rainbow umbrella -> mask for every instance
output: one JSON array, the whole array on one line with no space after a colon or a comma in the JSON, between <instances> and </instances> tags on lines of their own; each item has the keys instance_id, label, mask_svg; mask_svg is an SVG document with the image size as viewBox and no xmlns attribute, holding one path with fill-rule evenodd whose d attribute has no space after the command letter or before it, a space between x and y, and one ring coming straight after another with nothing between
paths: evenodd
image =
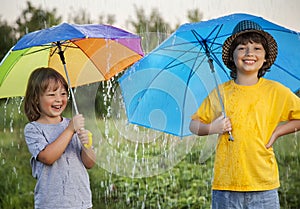
<instances>
[{"instance_id":1,"label":"rainbow umbrella","mask_svg":"<svg viewBox=\"0 0 300 209\"><path fill-rule=\"evenodd\" d=\"M68 82L73 99L75 110L78 113L77 107L72 89L74 87L80 86L109 79L142 58L143 54L141 46L141 40L139 36L109 25L93 24L80 25L74 24L62 23L60 25L26 34L17 43L7 54L0 64L0 98L24 96L28 78L32 71L39 67L52 67L64 76Z\"/></svg>"}]
</instances>

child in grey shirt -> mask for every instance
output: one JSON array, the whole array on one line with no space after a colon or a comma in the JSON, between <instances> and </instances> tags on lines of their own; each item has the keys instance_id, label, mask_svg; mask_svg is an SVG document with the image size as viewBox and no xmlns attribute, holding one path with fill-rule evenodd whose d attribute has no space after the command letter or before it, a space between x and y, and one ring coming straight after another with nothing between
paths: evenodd
<instances>
[{"instance_id":1,"label":"child in grey shirt","mask_svg":"<svg viewBox=\"0 0 300 209\"><path fill-rule=\"evenodd\" d=\"M50 209L57 209L61 208L68 209L86 209L92 207L92 197L90 187L89 177L86 169L94 167L95 161L95 154L91 146L83 146L89 143L88 135L89 131L84 129L84 120L83 116L79 114L70 119L65 118L61 116L67 104L68 94L68 86L63 77L57 72L50 68L39 68L32 73L29 79L25 99L25 113L31 123L26 124L24 132L27 145L29 150L32 155L31 162L33 176L38 180L35 188L34 199L35 208Z\"/></svg>"}]
</instances>

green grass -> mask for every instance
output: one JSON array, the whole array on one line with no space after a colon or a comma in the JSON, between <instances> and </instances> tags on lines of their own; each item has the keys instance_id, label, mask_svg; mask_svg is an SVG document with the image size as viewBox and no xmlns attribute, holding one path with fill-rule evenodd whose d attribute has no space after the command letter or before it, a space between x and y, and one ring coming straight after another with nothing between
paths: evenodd
<instances>
[{"instance_id":1,"label":"green grass","mask_svg":"<svg viewBox=\"0 0 300 209\"><path fill-rule=\"evenodd\" d=\"M30 156L26 145L24 139L23 141L19 134L1 133L0 152L0 165L1 163L0 174L1 178L0 185L0 208L7 209L14 209L22 208L26 209L33 208L33 192L35 181L31 175L31 169L29 163Z\"/></svg>"},{"instance_id":2,"label":"green grass","mask_svg":"<svg viewBox=\"0 0 300 209\"><path fill-rule=\"evenodd\" d=\"M119 176L111 173L97 166L89 171L93 196L93 200L94 208L107 208L111 209L132 208L210 208L211 196L210 192L212 172L213 156L203 164L199 164L199 144L196 143L190 153L178 164L174 168L156 176L144 178L131 178ZM21 132L7 133L0 132L1 141L0 156L0 161L1 165L0 174L2 178L0 182L0 208L33 208L33 193L35 182L31 175L31 171L29 163L30 156L23 138ZM281 186L279 191L281 204L282 208L286 209L299 208L300 204L298 198L300 194L299 188L300 184L299 169L299 139L291 135L281 139L275 144L280 170Z\"/></svg>"},{"instance_id":3,"label":"green grass","mask_svg":"<svg viewBox=\"0 0 300 209\"><path fill-rule=\"evenodd\" d=\"M300 208L300 189L299 191L300 185L300 162L299 164L300 158L300 133L295 134L291 134L287 136L282 137L276 142L275 146L276 154L279 166L281 185L279 191L280 197L280 201L282 208L287 209L296 209Z\"/></svg>"}]
</instances>

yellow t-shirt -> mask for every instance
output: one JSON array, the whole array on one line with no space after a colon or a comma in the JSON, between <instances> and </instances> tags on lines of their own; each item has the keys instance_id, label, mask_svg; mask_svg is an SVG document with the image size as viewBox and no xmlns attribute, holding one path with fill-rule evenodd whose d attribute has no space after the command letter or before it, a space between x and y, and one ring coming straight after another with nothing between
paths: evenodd
<instances>
[{"instance_id":1,"label":"yellow t-shirt","mask_svg":"<svg viewBox=\"0 0 300 209\"><path fill-rule=\"evenodd\" d=\"M255 191L270 190L279 187L279 178L277 162L272 148L266 149L265 147L277 125L281 122L293 119L300 119L300 99L286 87L277 82L261 78L258 83L252 86L244 86L238 85L232 80L220 85L220 89L224 104L226 115L230 118L232 125L232 134L235 141L228 141L228 134L220 135L216 151L214 170L214 176L212 189L217 190L246 191ZM221 106L215 89L204 101L197 111L191 118L198 119L205 123L209 123L221 114Z\"/></svg>"}]
</instances>

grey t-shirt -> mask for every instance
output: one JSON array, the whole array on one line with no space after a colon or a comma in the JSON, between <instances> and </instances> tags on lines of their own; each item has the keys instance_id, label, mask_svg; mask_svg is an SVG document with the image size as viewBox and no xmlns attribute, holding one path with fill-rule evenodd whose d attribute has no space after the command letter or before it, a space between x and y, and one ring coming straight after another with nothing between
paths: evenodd
<instances>
[{"instance_id":1,"label":"grey t-shirt","mask_svg":"<svg viewBox=\"0 0 300 209\"><path fill-rule=\"evenodd\" d=\"M56 140L58 137L68 125L70 120L64 117L61 123L57 124L43 124L36 122L32 122L27 124L24 129L25 139L29 150L32 155L32 157L30 161L32 169L32 174L37 180L34 195L35 209L61 209L59 208L68 209L86 209L92 207L92 199L89 178L87 171L82 162L80 154L82 147L78 138L75 133L72 139L64 152L60 158L50 166L44 164L38 161L37 158L38 154L49 144Z\"/></svg>"}]
</instances>

